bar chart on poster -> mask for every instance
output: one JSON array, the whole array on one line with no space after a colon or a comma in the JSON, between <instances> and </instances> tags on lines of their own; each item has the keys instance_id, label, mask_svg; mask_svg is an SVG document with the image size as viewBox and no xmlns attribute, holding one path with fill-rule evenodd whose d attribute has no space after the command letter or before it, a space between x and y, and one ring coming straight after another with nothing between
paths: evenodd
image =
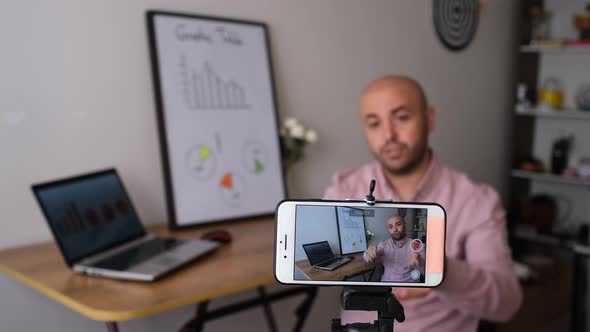
<instances>
[{"instance_id":1,"label":"bar chart on poster","mask_svg":"<svg viewBox=\"0 0 590 332\"><path fill-rule=\"evenodd\" d=\"M169 210L175 226L184 226L273 213L276 203L285 197L270 58L266 25L254 22L158 12L149 12L148 16L156 92L159 102L160 138L163 146Z\"/></svg>"},{"instance_id":2,"label":"bar chart on poster","mask_svg":"<svg viewBox=\"0 0 590 332\"><path fill-rule=\"evenodd\" d=\"M363 252L367 249L366 236L366 231L363 212L362 210L345 207L336 207L338 224L338 228L342 254L349 254Z\"/></svg>"}]
</instances>

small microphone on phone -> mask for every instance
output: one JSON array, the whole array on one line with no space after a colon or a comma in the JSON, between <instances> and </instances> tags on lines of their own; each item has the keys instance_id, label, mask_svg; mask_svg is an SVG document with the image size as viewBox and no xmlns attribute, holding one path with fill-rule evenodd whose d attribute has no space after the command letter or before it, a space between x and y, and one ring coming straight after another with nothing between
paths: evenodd
<instances>
[{"instance_id":1,"label":"small microphone on phone","mask_svg":"<svg viewBox=\"0 0 590 332\"><path fill-rule=\"evenodd\" d=\"M369 194L366 196L365 201L368 205L372 206L374 205L376 200L373 194L375 188L376 182L373 178L370 183L369 190Z\"/></svg>"}]
</instances>

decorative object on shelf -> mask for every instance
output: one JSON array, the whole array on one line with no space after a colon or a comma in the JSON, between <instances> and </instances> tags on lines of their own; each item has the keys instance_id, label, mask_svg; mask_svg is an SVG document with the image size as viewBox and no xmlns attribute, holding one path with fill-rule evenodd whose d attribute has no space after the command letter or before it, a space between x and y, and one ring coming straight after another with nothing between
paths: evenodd
<instances>
[{"instance_id":1,"label":"decorative object on shelf","mask_svg":"<svg viewBox=\"0 0 590 332\"><path fill-rule=\"evenodd\" d=\"M562 83L558 79L554 77L548 77L543 83L539 93L539 102L540 110L543 110L544 105L548 106L553 109L559 110L562 109L563 103Z\"/></svg>"},{"instance_id":2,"label":"decorative object on shelf","mask_svg":"<svg viewBox=\"0 0 590 332\"><path fill-rule=\"evenodd\" d=\"M590 234L590 225L587 223L586 223L579 225L579 226L577 234L577 242L583 245L588 245L590 240L589 236Z\"/></svg>"},{"instance_id":3,"label":"decorative object on shelf","mask_svg":"<svg viewBox=\"0 0 590 332\"><path fill-rule=\"evenodd\" d=\"M577 174L579 177L584 178L590 178L590 157L581 157L579 161L576 168Z\"/></svg>"},{"instance_id":4,"label":"decorative object on shelf","mask_svg":"<svg viewBox=\"0 0 590 332\"><path fill-rule=\"evenodd\" d=\"M565 225L569 223L572 206L572 202L567 196L541 193L531 196L521 201L516 217L520 225L527 225L534 228L537 233L546 234L556 234L558 228L555 224ZM564 233L563 231L558 233Z\"/></svg>"},{"instance_id":5,"label":"decorative object on shelf","mask_svg":"<svg viewBox=\"0 0 590 332\"><path fill-rule=\"evenodd\" d=\"M567 134L563 135L554 141L551 154L551 172L554 174L561 175L566 168L568 167L568 163L573 143L574 138L572 132Z\"/></svg>"},{"instance_id":6,"label":"decorative object on shelf","mask_svg":"<svg viewBox=\"0 0 590 332\"><path fill-rule=\"evenodd\" d=\"M523 201L521 205L521 210L519 214L519 219L520 223L533 226L539 233L550 233L558 215L558 205L554 198L545 194L537 194Z\"/></svg>"},{"instance_id":7,"label":"decorative object on shelf","mask_svg":"<svg viewBox=\"0 0 590 332\"><path fill-rule=\"evenodd\" d=\"M450 50L455 51L460 51L466 48L470 44L474 37L478 27L479 19L480 3L476 0L433 0L433 19L436 32L442 44Z\"/></svg>"},{"instance_id":8,"label":"decorative object on shelf","mask_svg":"<svg viewBox=\"0 0 590 332\"><path fill-rule=\"evenodd\" d=\"M577 13L574 17L574 25L579 31L579 40L590 40L590 3L588 3L584 11Z\"/></svg>"},{"instance_id":9,"label":"decorative object on shelf","mask_svg":"<svg viewBox=\"0 0 590 332\"><path fill-rule=\"evenodd\" d=\"M531 102L526 98L527 90L527 86L523 83L519 83L517 87L517 100L515 108L516 113L526 113L530 111L531 111Z\"/></svg>"},{"instance_id":10,"label":"decorative object on shelf","mask_svg":"<svg viewBox=\"0 0 590 332\"><path fill-rule=\"evenodd\" d=\"M548 11L539 6L531 7L532 37L532 42L536 42L549 40L551 37L550 29L551 25L551 12Z\"/></svg>"},{"instance_id":11,"label":"decorative object on shelf","mask_svg":"<svg viewBox=\"0 0 590 332\"><path fill-rule=\"evenodd\" d=\"M317 142L318 138L318 133L314 130L305 128L295 117L288 117L283 122L280 129L280 141L282 149L283 164L286 170L295 163L304 158L304 151L306 146Z\"/></svg>"},{"instance_id":12,"label":"decorative object on shelf","mask_svg":"<svg viewBox=\"0 0 590 332\"><path fill-rule=\"evenodd\" d=\"M576 177L578 176L577 169L574 167L567 167L562 171L562 175L565 177Z\"/></svg>"},{"instance_id":13,"label":"decorative object on shelf","mask_svg":"<svg viewBox=\"0 0 590 332\"><path fill-rule=\"evenodd\" d=\"M543 164L540 160L536 158L531 156L529 156L522 158L517 164L517 168L520 170L532 172L542 173L546 170Z\"/></svg>"},{"instance_id":14,"label":"decorative object on shelf","mask_svg":"<svg viewBox=\"0 0 590 332\"><path fill-rule=\"evenodd\" d=\"M366 230L366 241L368 244L371 240L371 239L375 237L375 233L372 232L368 230Z\"/></svg>"},{"instance_id":15,"label":"decorative object on shelf","mask_svg":"<svg viewBox=\"0 0 590 332\"><path fill-rule=\"evenodd\" d=\"M586 111L590 111L590 83L585 83L580 86L577 91L576 96L576 103L579 110Z\"/></svg>"}]
</instances>

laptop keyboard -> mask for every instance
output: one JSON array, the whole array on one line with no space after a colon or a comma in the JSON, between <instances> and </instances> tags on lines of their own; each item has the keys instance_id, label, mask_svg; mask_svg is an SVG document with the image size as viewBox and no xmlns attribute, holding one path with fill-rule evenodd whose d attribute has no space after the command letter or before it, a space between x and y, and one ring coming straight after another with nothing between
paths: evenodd
<instances>
[{"instance_id":1,"label":"laptop keyboard","mask_svg":"<svg viewBox=\"0 0 590 332\"><path fill-rule=\"evenodd\" d=\"M320 263L319 265L323 267L329 266L330 265L338 261L341 258L335 257Z\"/></svg>"},{"instance_id":2,"label":"laptop keyboard","mask_svg":"<svg viewBox=\"0 0 590 332\"><path fill-rule=\"evenodd\" d=\"M147 260L163 252L172 249L186 242L182 240L161 238L155 238L137 246L124 251L104 259L92 264L93 267L116 270L124 270Z\"/></svg>"}]
</instances>

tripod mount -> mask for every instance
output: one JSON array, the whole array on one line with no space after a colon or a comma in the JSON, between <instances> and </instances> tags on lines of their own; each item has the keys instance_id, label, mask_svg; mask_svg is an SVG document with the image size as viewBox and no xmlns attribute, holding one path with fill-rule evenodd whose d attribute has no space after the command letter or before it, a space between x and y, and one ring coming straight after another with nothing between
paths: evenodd
<instances>
[{"instance_id":1,"label":"tripod mount","mask_svg":"<svg viewBox=\"0 0 590 332\"><path fill-rule=\"evenodd\" d=\"M395 297L392 292L390 287L344 287L342 294L342 305L345 310L377 311L378 315L377 319L372 323L356 323L341 325L341 319L332 319L332 332L389 332L393 331L394 321L402 322L405 320L405 316L403 307Z\"/></svg>"},{"instance_id":2,"label":"tripod mount","mask_svg":"<svg viewBox=\"0 0 590 332\"><path fill-rule=\"evenodd\" d=\"M342 307L346 310L377 311L378 315L376 320L372 323L356 323L341 325L341 319L332 319L332 332L392 332L395 320L402 323L405 319L404 308L395 297L392 292L391 287L357 287L349 286L343 288L342 297ZM375 187L375 179L370 181L369 192L364 200L367 205L374 206L377 201L373 195Z\"/></svg>"}]
</instances>

